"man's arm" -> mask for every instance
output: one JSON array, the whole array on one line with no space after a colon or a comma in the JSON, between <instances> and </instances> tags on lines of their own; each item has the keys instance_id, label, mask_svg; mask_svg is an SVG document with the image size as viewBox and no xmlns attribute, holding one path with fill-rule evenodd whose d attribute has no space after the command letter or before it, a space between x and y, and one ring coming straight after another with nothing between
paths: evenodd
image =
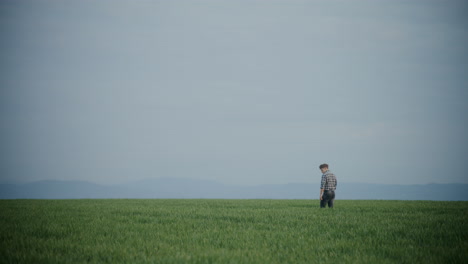
<instances>
[{"instance_id":1,"label":"man's arm","mask_svg":"<svg viewBox=\"0 0 468 264\"><path fill-rule=\"evenodd\" d=\"M321 183L320 192L320 200L322 200L322 196L324 191L324 189L326 182L326 176L324 175L322 175Z\"/></svg>"}]
</instances>

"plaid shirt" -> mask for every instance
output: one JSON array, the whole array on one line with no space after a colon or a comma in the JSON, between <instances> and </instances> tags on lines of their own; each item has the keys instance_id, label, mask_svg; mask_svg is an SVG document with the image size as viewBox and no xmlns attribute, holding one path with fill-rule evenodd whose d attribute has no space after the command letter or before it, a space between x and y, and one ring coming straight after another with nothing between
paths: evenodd
<instances>
[{"instance_id":1,"label":"plaid shirt","mask_svg":"<svg viewBox=\"0 0 468 264\"><path fill-rule=\"evenodd\" d=\"M329 170L327 170L322 176L320 189L329 190L335 191L337 184L337 180L335 175Z\"/></svg>"}]
</instances>

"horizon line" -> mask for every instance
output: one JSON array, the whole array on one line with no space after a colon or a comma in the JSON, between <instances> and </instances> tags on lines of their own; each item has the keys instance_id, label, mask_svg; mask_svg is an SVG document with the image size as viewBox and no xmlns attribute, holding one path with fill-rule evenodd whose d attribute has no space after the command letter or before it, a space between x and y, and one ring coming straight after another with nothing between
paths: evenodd
<instances>
[{"instance_id":1,"label":"horizon line","mask_svg":"<svg viewBox=\"0 0 468 264\"><path fill-rule=\"evenodd\" d=\"M0 184L10 184L19 185L36 183L45 182L69 182L89 183L97 185L104 185L108 186L117 185L122 185L141 181L150 180L160 180L171 179L184 180L201 181L217 183L217 184L229 186L235 186L250 187L266 185L277 185L300 184L304 184L319 185L319 183L301 182L274 183L247 184L236 184L224 183L216 180L206 179L200 179L181 177L156 177L154 178L146 178L131 180L126 181L118 183L101 183L88 180L66 179L46 179L29 181L9 180L4 181L0 181ZM434 182L414 184L383 183L364 182L352 181L344 181L340 184L360 184L383 185L413 186L424 185L468 185L468 183L455 182L449 183L442 183Z\"/></svg>"}]
</instances>

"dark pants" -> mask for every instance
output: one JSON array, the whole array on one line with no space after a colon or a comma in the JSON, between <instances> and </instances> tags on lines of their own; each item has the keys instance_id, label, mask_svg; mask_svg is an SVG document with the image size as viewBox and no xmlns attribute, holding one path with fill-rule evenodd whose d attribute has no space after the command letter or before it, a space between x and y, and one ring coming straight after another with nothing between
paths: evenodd
<instances>
[{"instance_id":1,"label":"dark pants","mask_svg":"<svg viewBox=\"0 0 468 264\"><path fill-rule=\"evenodd\" d=\"M335 196L335 192L334 191L324 190L324 192L322 196L322 200L320 200L320 206L321 208L325 208L328 203L328 205L329 208L333 208Z\"/></svg>"}]
</instances>

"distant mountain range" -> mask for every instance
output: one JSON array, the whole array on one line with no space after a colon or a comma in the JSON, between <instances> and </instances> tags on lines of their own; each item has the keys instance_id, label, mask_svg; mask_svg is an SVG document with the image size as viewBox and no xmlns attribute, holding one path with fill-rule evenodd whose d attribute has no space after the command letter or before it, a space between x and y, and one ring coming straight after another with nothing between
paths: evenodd
<instances>
[{"instance_id":1,"label":"distant mountain range","mask_svg":"<svg viewBox=\"0 0 468 264\"><path fill-rule=\"evenodd\" d=\"M318 199L319 185L307 183L273 184L250 186L226 185L213 181L176 178L156 178L130 182L125 184L111 185L104 185L81 181L60 181L52 180L18 184L0 184L0 199L72 199L95 198L210 198L233 199ZM427 200L468 201L468 184L436 184L414 185L394 185L359 183L339 183L336 194L337 199L370 199L393 200Z\"/></svg>"}]
</instances>

